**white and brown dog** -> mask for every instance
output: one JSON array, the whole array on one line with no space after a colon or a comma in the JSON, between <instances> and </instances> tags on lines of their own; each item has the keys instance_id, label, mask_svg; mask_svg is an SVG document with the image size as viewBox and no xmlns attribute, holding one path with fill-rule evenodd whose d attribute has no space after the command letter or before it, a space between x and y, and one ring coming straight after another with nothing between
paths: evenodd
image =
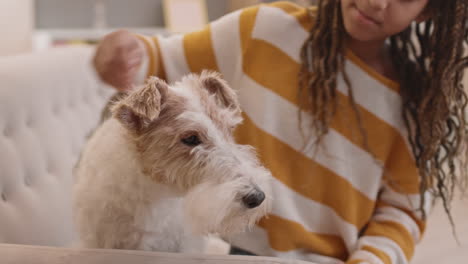
<instances>
[{"instance_id":1,"label":"white and brown dog","mask_svg":"<svg viewBox=\"0 0 468 264\"><path fill-rule=\"evenodd\" d=\"M145 85L130 92L111 107L112 116L103 123L90 138L75 169L74 202L74 212L82 246L86 247L132 249L177 252L202 252L204 235L213 234L225 236L245 230L268 212L271 202L269 182L271 175L259 162L251 147L235 144L232 131L243 120L235 92L216 73L204 72L199 75L189 75L170 87L164 81L154 77L149 78Z\"/></svg>"}]
</instances>

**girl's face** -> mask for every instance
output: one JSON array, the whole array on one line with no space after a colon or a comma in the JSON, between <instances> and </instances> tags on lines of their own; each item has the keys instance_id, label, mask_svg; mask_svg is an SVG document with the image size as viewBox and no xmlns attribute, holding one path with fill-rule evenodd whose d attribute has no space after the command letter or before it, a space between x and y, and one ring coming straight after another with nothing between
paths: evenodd
<instances>
[{"instance_id":1,"label":"girl's face","mask_svg":"<svg viewBox=\"0 0 468 264\"><path fill-rule=\"evenodd\" d=\"M429 0L341 0L342 13L345 29L351 37L357 40L364 41L383 40L404 30L414 21L422 21L424 16L424 12Z\"/></svg>"}]
</instances>

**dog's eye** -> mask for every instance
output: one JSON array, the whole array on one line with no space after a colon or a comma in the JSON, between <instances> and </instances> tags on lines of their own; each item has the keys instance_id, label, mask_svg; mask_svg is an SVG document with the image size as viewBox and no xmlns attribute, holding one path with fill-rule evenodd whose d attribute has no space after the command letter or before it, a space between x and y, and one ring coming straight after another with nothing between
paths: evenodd
<instances>
[{"instance_id":1,"label":"dog's eye","mask_svg":"<svg viewBox=\"0 0 468 264\"><path fill-rule=\"evenodd\" d=\"M181 140L182 142L183 143L188 146L196 146L202 143L198 136L196 135L191 135L187 137L186 137Z\"/></svg>"}]
</instances>

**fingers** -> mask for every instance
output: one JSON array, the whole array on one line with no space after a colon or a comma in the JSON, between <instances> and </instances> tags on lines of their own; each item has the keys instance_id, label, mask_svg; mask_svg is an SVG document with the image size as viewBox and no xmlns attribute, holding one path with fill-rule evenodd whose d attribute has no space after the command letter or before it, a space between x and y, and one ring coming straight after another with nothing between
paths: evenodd
<instances>
[{"instance_id":1,"label":"fingers","mask_svg":"<svg viewBox=\"0 0 468 264\"><path fill-rule=\"evenodd\" d=\"M120 91L132 88L133 82L137 75L145 54L144 46L139 39L129 32L124 30L119 30L105 36L98 46L93 61L94 66L101 79L107 83L113 86Z\"/></svg>"}]
</instances>

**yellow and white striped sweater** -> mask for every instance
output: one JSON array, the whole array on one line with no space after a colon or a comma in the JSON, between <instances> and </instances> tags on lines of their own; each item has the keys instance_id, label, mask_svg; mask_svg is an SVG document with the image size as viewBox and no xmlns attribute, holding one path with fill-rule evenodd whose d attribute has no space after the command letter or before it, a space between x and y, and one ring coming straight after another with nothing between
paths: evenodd
<instances>
[{"instance_id":1,"label":"yellow and white striped sweater","mask_svg":"<svg viewBox=\"0 0 468 264\"><path fill-rule=\"evenodd\" d=\"M299 130L298 119L297 80L300 63L299 51L313 22L306 9L284 1L240 10L223 17L198 32L167 37L143 37L149 53L148 74L162 77L172 82L191 72L200 72L204 69L218 70L238 93L246 121L237 130L238 143L253 145L257 150L263 163L271 170L274 176L273 186L275 199L272 213L258 224L252 231L235 237L232 242L236 246L260 255L309 260L320 264L331 263L342 263L401 264L408 263L414 252L415 243L419 241L425 225L415 208L419 206L418 172L406 139L405 128L401 118L401 101L397 84L373 71L349 51L347 55L346 70L350 76L355 98L368 139L369 148L365 148L354 112L348 100L348 92L343 80L339 78L338 89L339 108L320 149L316 151L303 147L304 143Z\"/></svg>"}]
</instances>

